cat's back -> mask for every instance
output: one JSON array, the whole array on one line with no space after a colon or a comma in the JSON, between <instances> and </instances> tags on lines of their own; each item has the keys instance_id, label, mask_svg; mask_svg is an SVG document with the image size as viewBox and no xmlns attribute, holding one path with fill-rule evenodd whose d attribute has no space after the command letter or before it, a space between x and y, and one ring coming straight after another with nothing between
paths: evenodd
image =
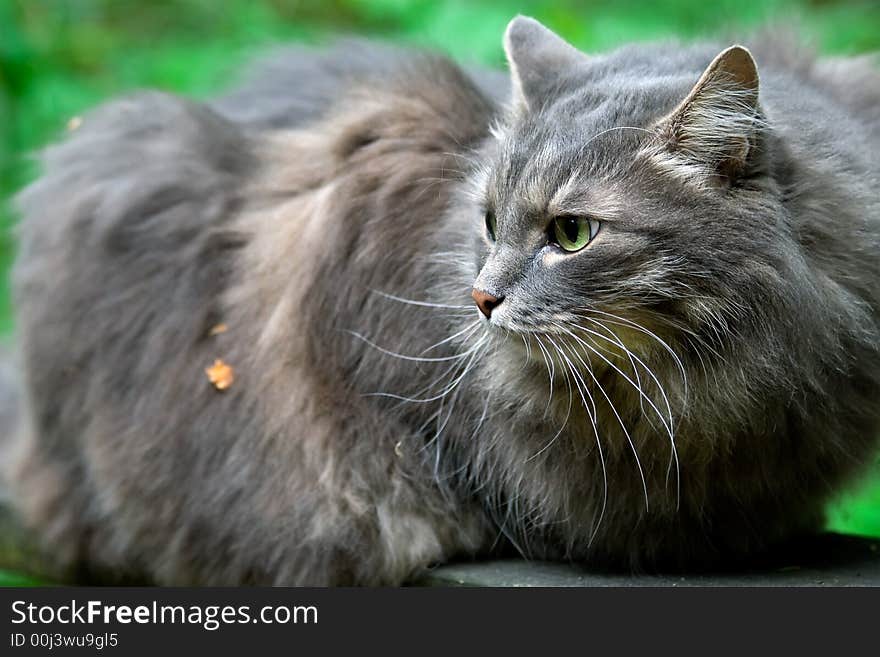
<instances>
[{"instance_id":1,"label":"cat's back","mask_svg":"<svg viewBox=\"0 0 880 657\"><path fill-rule=\"evenodd\" d=\"M780 75L785 82L776 82L768 92L777 104L793 103L796 108L799 97L805 97L814 103L813 94L823 99L822 104L827 107L836 109L863 127L862 140L880 140L880 58L876 53L856 56L820 56L811 48L803 45L791 34L774 35L766 31L748 43L758 60L759 67L766 69L776 80ZM823 120L823 116L815 116L815 120Z\"/></svg>"},{"instance_id":2,"label":"cat's back","mask_svg":"<svg viewBox=\"0 0 880 657\"><path fill-rule=\"evenodd\" d=\"M762 77L761 82L762 102L775 129L782 134L801 162L825 163L842 175L863 178L862 182L876 187L876 176L880 175L880 160L875 156L880 144L880 62L874 54L855 57L820 57L807 48L799 47L793 40L784 38L777 41L765 36L752 44Z\"/></svg>"},{"instance_id":3,"label":"cat's back","mask_svg":"<svg viewBox=\"0 0 880 657\"><path fill-rule=\"evenodd\" d=\"M479 90L467 73L445 57L355 41L324 49L285 48L257 60L233 91L204 103L157 91L139 92L107 103L84 115L76 128L42 153L43 174L18 196L20 246L14 274L23 308L27 309L49 283L64 273L66 284L83 288L87 278L102 282L104 291L136 281L157 281L157 289L170 289L181 282L179 267L186 262L203 272L196 278L217 281L219 243L236 243L229 224L253 196L268 168L278 165L332 176L357 149L380 136L399 150L419 148L417 140L404 141L415 134L451 151L457 143L470 144L484 134L493 111L485 87ZM270 161L266 154L289 135L316 156L310 161ZM111 268L124 274L109 280L102 273ZM322 169L320 162L333 164Z\"/></svg>"},{"instance_id":4,"label":"cat's back","mask_svg":"<svg viewBox=\"0 0 880 657\"><path fill-rule=\"evenodd\" d=\"M415 91L426 86L434 86L451 101L458 97L464 87L474 84L488 97L498 101L505 100L509 87L507 76L500 72L483 69L463 70L446 58L426 51L407 49L359 39L347 39L323 48L300 46L279 47L258 57L248 66L232 88L212 102L211 106L219 113L234 121L259 129L290 129L318 120L330 112L354 90L367 87L403 91L409 84Z\"/></svg>"}]
</instances>

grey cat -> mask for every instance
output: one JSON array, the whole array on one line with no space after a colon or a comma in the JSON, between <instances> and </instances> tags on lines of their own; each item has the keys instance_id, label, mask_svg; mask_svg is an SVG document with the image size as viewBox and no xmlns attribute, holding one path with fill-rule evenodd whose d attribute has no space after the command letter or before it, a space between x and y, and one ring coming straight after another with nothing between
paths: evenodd
<instances>
[{"instance_id":1,"label":"grey cat","mask_svg":"<svg viewBox=\"0 0 880 657\"><path fill-rule=\"evenodd\" d=\"M44 175L21 195L20 249L13 276L23 388L18 432L5 463L23 516L64 562L171 584L398 584L437 562L516 550L528 558L578 560L594 566L645 569L708 567L754 553L792 535L819 527L823 502L871 460L880 428L880 76L869 60L817 60L790 47L699 45L633 45L605 55L584 55L532 19L517 17L504 35L511 75L465 71L443 58L354 43L327 52L287 51L256 67L249 81L218 101L202 104L159 93L144 93L98 108L63 143L46 151Z\"/></svg>"}]
</instances>

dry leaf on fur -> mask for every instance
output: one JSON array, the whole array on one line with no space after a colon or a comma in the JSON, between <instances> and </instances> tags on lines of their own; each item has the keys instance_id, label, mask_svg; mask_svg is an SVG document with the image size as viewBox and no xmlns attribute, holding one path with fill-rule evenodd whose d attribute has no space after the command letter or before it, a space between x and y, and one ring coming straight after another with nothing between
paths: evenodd
<instances>
[{"instance_id":1,"label":"dry leaf on fur","mask_svg":"<svg viewBox=\"0 0 880 657\"><path fill-rule=\"evenodd\" d=\"M216 359L213 365L205 370L209 380L217 390L224 390L230 387L234 380L234 373L233 368L220 359Z\"/></svg>"}]
</instances>

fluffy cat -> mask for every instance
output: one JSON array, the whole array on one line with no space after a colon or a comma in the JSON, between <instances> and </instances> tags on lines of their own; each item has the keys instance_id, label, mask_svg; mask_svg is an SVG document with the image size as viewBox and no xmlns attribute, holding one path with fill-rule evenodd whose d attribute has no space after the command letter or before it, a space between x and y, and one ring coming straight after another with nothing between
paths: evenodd
<instances>
[{"instance_id":1,"label":"fluffy cat","mask_svg":"<svg viewBox=\"0 0 880 657\"><path fill-rule=\"evenodd\" d=\"M880 379L880 77L868 60L816 60L789 48L675 44L630 46L605 55L584 55L532 19L517 17L504 35L511 75L466 71L440 57L349 43L329 52L286 51L257 67L242 87L207 105L159 93L145 93L110 103L85 117L81 127L44 155L45 174L21 195L20 249L13 276L23 387L20 424L6 464L22 515L64 562L174 584L398 584L436 562L514 549L527 556L628 568L702 567L750 554L797 532L816 529L827 497L868 462L878 444ZM205 374L218 358L231 368L232 384L218 391Z\"/></svg>"}]
</instances>

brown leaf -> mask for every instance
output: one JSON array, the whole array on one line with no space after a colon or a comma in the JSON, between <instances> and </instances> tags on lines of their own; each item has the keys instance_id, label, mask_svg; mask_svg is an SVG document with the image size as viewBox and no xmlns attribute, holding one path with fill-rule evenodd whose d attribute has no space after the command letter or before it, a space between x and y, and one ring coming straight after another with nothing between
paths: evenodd
<instances>
[{"instance_id":1,"label":"brown leaf","mask_svg":"<svg viewBox=\"0 0 880 657\"><path fill-rule=\"evenodd\" d=\"M234 380L234 373L233 368L220 359L216 359L214 363L211 367L204 369L209 380L217 390L224 390L230 387Z\"/></svg>"}]
</instances>

